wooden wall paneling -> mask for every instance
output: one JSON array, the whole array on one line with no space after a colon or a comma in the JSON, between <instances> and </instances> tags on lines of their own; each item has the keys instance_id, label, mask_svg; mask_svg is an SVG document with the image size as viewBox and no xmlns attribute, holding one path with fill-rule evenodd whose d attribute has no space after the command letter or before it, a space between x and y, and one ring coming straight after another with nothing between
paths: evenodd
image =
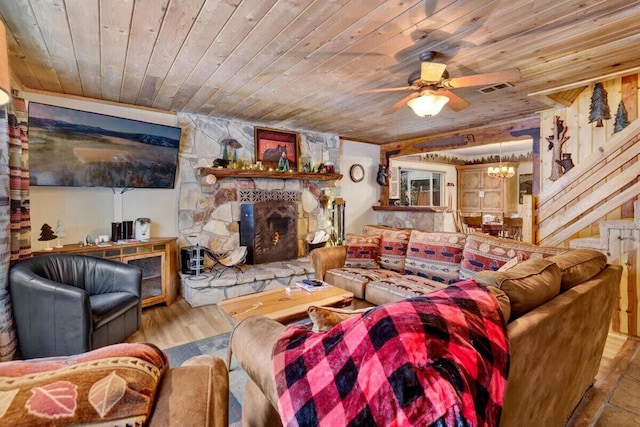
<instances>
[{"instance_id":1,"label":"wooden wall paneling","mask_svg":"<svg viewBox=\"0 0 640 427\"><path fill-rule=\"evenodd\" d=\"M131 23L130 38L135 43L129 43L126 54L127 58L122 78L122 87L120 97L122 103L135 104L138 97L157 38L167 9L169 0L160 1L139 1L135 2ZM84 0L74 0L85 3Z\"/></svg>"},{"instance_id":2,"label":"wooden wall paneling","mask_svg":"<svg viewBox=\"0 0 640 427\"><path fill-rule=\"evenodd\" d=\"M290 44L292 40L296 38L296 34L290 36L286 35L292 28L291 23L296 21L301 15L305 14L313 3L313 0L296 1L290 0L279 0L266 14L251 32L247 35L242 44L235 49L234 54L227 57L224 61L212 74L209 79L216 82L216 85L222 87L240 71L246 62L246 58L260 57L262 53L272 40L278 40L284 45ZM200 111L206 114L215 111L216 105L215 94L220 91L216 91L200 106ZM308 28L308 21L304 28Z\"/></svg>"},{"instance_id":3,"label":"wooden wall paneling","mask_svg":"<svg viewBox=\"0 0 640 427\"><path fill-rule=\"evenodd\" d=\"M636 162L623 172L619 173L613 173L626 161L626 156L622 155L606 159L607 163L586 169L591 171L586 178L582 180L576 185L569 186L571 192L567 191L557 194L562 197L554 199L554 202L547 205L544 212L540 214L539 220L543 223L540 230L542 238L552 234L558 227L557 221L566 221L566 218L559 217L561 207L569 202L568 198L580 200L571 208L579 208L580 212L587 211L590 206L594 206L604 199L607 194L612 194L611 192L624 187L624 183L628 182L636 174L640 173L640 163ZM607 186L597 185L602 181L606 180L608 176ZM640 143L633 147L636 154L640 149ZM553 216L557 218L552 220Z\"/></svg>"},{"instance_id":4,"label":"wooden wall paneling","mask_svg":"<svg viewBox=\"0 0 640 427\"><path fill-rule=\"evenodd\" d=\"M79 77L80 77L82 96L97 99L102 98L102 71L100 66L101 60L100 37L100 15L98 2L82 0L67 0L64 2L69 20L70 29L74 50L80 54L76 54Z\"/></svg>"},{"instance_id":5,"label":"wooden wall paneling","mask_svg":"<svg viewBox=\"0 0 640 427\"><path fill-rule=\"evenodd\" d=\"M11 31L7 31L6 33L9 52L10 76L12 87L15 87L21 90L24 90L24 86L33 87L41 87L38 77L36 76L26 60L27 56L15 39Z\"/></svg>"},{"instance_id":6,"label":"wooden wall paneling","mask_svg":"<svg viewBox=\"0 0 640 427\"><path fill-rule=\"evenodd\" d=\"M612 329L617 332L625 333L628 329L627 324L627 319L624 314L626 310L626 305L624 299L626 299L628 280L628 275L629 271L627 262L629 254L622 251L622 240L620 240L620 230L611 230L609 245L610 252L608 255L608 263L621 265L623 269L621 280L612 318Z\"/></svg>"},{"instance_id":7,"label":"wooden wall paneling","mask_svg":"<svg viewBox=\"0 0 640 427\"><path fill-rule=\"evenodd\" d=\"M118 7L102 2L100 9L100 24L101 32L100 37L103 98L109 100L116 102L120 101L121 87L121 77L124 71L127 51L126 47L128 43L130 32L130 18L133 11L133 2L123 3Z\"/></svg>"},{"instance_id":8,"label":"wooden wall paneling","mask_svg":"<svg viewBox=\"0 0 640 427\"><path fill-rule=\"evenodd\" d=\"M553 134L553 131L556 114L556 110L545 110L541 115L540 131L541 137L541 156L540 179L541 183L540 187L543 193L550 186L551 182L549 178L551 172L552 156L551 152L548 148L548 142L546 138Z\"/></svg>"},{"instance_id":9,"label":"wooden wall paneling","mask_svg":"<svg viewBox=\"0 0 640 427\"><path fill-rule=\"evenodd\" d=\"M144 79L137 98L136 103L145 105L151 104L158 90L161 86L177 54L184 43L205 0L183 0L179 2L171 1L166 11L164 19L148 64Z\"/></svg>"},{"instance_id":10,"label":"wooden wall paneling","mask_svg":"<svg viewBox=\"0 0 640 427\"><path fill-rule=\"evenodd\" d=\"M37 28L39 24L29 2L6 2L3 6L3 20L6 22L19 22L21 25L10 25L8 29L12 32L15 37L13 40L19 39L23 52L29 52L23 59L37 78L37 84L36 89L41 89L56 92L62 92L62 87L59 79L50 57L45 40L44 40L41 32L32 32L28 30L31 28ZM22 60L22 58L17 58L12 55L12 59Z\"/></svg>"},{"instance_id":11,"label":"wooden wall paneling","mask_svg":"<svg viewBox=\"0 0 640 427\"><path fill-rule=\"evenodd\" d=\"M223 35L230 38L229 42L234 44L231 54L224 57L217 56L217 65L208 72L207 81L216 82L215 85L205 83L209 90L201 90L196 94L200 104L199 112L206 114L214 112L217 104L213 98L226 83L239 71L249 58L254 58L273 40L280 38L282 33L292 21L309 6L311 0L296 2L288 0L279 0L266 9L264 14L254 25L242 24L244 38L240 39L231 31L224 31L220 33L213 45L217 49ZM231 20L236 16L237 12L232 15ZM173 92L169 90L168 95Z\"/></svg>"},{"instance_id":12,"label":"wooden wall paneling","mask_svg":"<svg viewBox=\"0 0 640 427\"><path fill-rule=\"evenodd\" d=\"M183 87L189 89L190 100L182 96L179 103L173 104L172 108L178 108L181 103L184 108L191 110L196 109L214 94L215 88L202 86L229 55L233 55L238 46L257 25L261 17L265 15L275 4L276 0L263 1L259 0L242 1L229 18L222 29L218 32L213 42L190 74L188 79L184 82Z\"/></svg>"},{"instance_id":13,"label":"wooden wall paneling","mask_svg":"<svg viewBox=\"0 0 640 427\"><path fill-rule=\"evenodd\" d=\"M224 2L212 0L207 0L203 5L190 30L184 43L181 47L154 99L155 108L170 109L178 112L199 89L199 86L185 84L190 77L195 65L202 61L209 49L214 49L214 42L238 8L237 2ZM207 76L201 71L201 67L197 67L199 71L200 82L207 81ZM220 60L214 62L215 66L211 68L212 72L218 64Z\"/></svg>"},{"instance_id":14,"label":"wooden wall paneling","mask_svg":"<svg viewBox=\"0 0 640 427\"><path fill-rule=\"evenodd\" d=\"M577 142L579 151L576 154L576 161L579 162L586 158L598 147L593 140L592 124L588 123L589 110L590 106L590 99L593 92L593 85L589 85L585 91L578 97L574 114L578 117L578 125Z\"/></svg>"},{"instance_id":15,"label":"wooden wall paneling","mask_svg":"<svg viewBox=\"0 0 640 427\"><path fill-rule=\"evenodd\" d=\"M627 282L629 305L630 309L629 320L629 335L640 337L640 275L638 267L640 264L640 251L636 247L635 251L630 251L631 258L628 262L629 266L629 276ZM636 242L640 241L640 231L634 229L633 234L633 241ZM632 248L636 245L628 245Z\"/></svg>"},{"instance_id":16,"label":"wooden wall paneling","mask_svg":"<svg viewBox=\"0 0 640 427\"><path fill-rule=\"evenodd\" d=\"M416 49L416 44L402 37L403 32L410 31L418 26L422 28L428 28L432 31L421 41L420 46L428 42L438 42L432 48L436 49L442 44L461 43L460 34L471 35L481 24L481 20L469 18L483 15L492 11L495 6L473 1L457 5L443 12L447 18L439 21L432 16L424 14L424 5L417 4L413 11L403 14L402 18L386 24L334 57L330 62L334 64L339 78L336 83L343 84L345 75L357 76L364 79L370 76L378 76L376 85L400 86L406 83L406 78L399 81L397 76L389 73L381 74L379 69L386 63L392 66L399 49L402 49L404 64L415 64L415 69L419 69L419 55L425 48ZM317 121L314 114L321 114L313 106L326 100L342 102L351 105L359 102L352 92L356 88L346 89L340 97L331 94L321 85L315 87L307 96L310 103L302 114L301 119L305 119L305 112L313 122ZM374 68L363 68L357 58L362 52L373 49L381 54L380 63ZM394 97L386 94L389 101L389 107L406 95L398 94ZM448 72L452 75L463 74L455 70L455 62L448 67ZM342 53L353 53L353 58L348 61L343 60ZM391 121L392 117L380 117L384 120ZM466 43L474 43L470 39ZM422 20L416 23L417 18ZM404 30L399 32L398 27ZM393 36L388 38L387 33Z\"/></svg>"},{"instance_id":17,"label":"wooden wall paneling","mask_svg":"<svg viewBox=\"0 0 640 427\"><path fill-rule=\"evenodd\" d=\"M71 35L67 21L66 13L64 3L56 1L41 1L37 8L33 9L37 21L49 54L51 63L55 70L61 85L62 91L67 94L78 95L82 95L82 89L79 78L77 62Z\"/></svg>"},{"instance_id":18,"label":"wooden wall paneling","mask_svg":"<svg viewBox=\"0 0 640 427\"><path fill-rule=\"evenodd\" d=\"M252 115L261 108L274 101L269 93L276 93L284 84L313 69L313 64L308 61L302 60L296 55L285 55L268 65L258 60L260 67L247 83L237 92L240 96L228 98L219 110L228 115L233 115L245 110ZM317 22L313 30L297 44L292 48L292 52L298 52L301 57L324 55L328 59L344 50L344 36L353 25L352 17L357 14L361 14L367 17L378 9L383 2L379 0L374 1L360 0L355 0L350 2L329 19L322 23ZM289 71L285 76L284 82L273 82L274 78L283 72L284 69ZM337 34L332 40L327 40L326 34ZM356 37L363 37L359 33ZM364 26L368 28L365 21Z\"/></svg>"},{"instance_id":19,"label":"wooden wall paneling","mask_svg":"<svg viewBox=\"0 0 640 427\"><path fill-rule=\"evenodd\" d=\"M412 45L413 41L401 37L402 31L413 27L418 19L422 20L424 15L424 4L417 2L414 6L400 14L392 23L388 19L389 15L399 12L398 4L389 3L385 4L366 17L361 24L365 26L364 31L359 31L356 38L349 29L335 38L336 44L332 47L336 49L320 66L312 67L298 78L291 82L291 89L280 98L280 106L267 115L253 115L254 120L267 121L295 115L296 120L313 121L305 113L317 111L317 105L322 105L325 96L329 96L333 102L347 96L350 103L360 104L362 97L351 93L359 87L344 87L346 81L354 81L349 76L357 75L363 81L376 74L378 75L378 84L385 84L383 69L398 62L393 58L399 51ZM374 49L379 55L379 62L375 68L363 68L359 59L362 54ZM306 95L301 99L307 104L292 106L296 99L295 91L304 90ZM327 95L326 87L343 87L342 95ZM360 110L354 107L344 113L355 113Z\"/></svg>"},{"instance_id":20,"label":"wooden wall paneling","mask_svg":"<svg viewBox=\"0 0 640 427\"><path fill-rule=\"evenodd\" d=\"M225 112L231 104L236 104L244 98L232 96L241 88L264 70L270 67L282 57L282 52L289 52L297 48L301 49L306 48L299 42L309 33L309 29L323 24L345 6L348 0L329 2L313 1L306 7L301 9L286 6L285 12L279 12L275 7L268 13L276 20L273 24L265 22L248 36L244 44L251 43L254 51L251 55L247 52L240 55L234 54L215 72L219 74L217 81L221 89L211 96L203 107L204 111ZM317 45L317 41L306 47L308 53L312 53L312 49ZM277 34L268 34L276 29L280 29ZM281 28L282 23L287 25Z\"/></svg>"},{"instance_id":21,"label":"wooden wall paneling","mask_svg":"<svg viewBox=\"0 0 640 427\"><path fill-rule=\"evenodd\" d=\"M638 118L638 104L639 100L638 91L638 74L635 74L621 78L621 100L624 104L627 111L627 117L630 123ZM624 205L621 210L621 218L634 218L634 210L633 201L630 201ZM617 112L617 103L615 108ZM623 168L628 167L626 164ZM636 159L637 162L640 159Z\"/></svg>"}]
</instances>

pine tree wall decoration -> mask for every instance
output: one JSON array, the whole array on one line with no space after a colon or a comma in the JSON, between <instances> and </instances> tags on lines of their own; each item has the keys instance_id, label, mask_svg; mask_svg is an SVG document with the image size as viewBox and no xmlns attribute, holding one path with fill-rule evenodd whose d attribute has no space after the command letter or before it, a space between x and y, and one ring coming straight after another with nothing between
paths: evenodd
<instances>
[{"instance_id":1,"label":"pine tree wall decoration","mask_svg":"<svg viewBox=\"0 0 640 427\"><path fill-rule=\"evenodd\" d=\"M592 94L591 101L589 119L589 124L595 121L597 122L596 127L603 127L603 120L607 120L611 118L610 110L608 104L608 95L602 84L603 83L596 83Z\"/></svg>"},{"instance_id":2,"label":"pine tree wall decoration","mask_svg":"<svg viewBox=\"0 0 640 427\"><path fill-rule=\"evenodd\" d=\"M628 117L628 113L624 104L622 100L618 105L616 116L615 115L614 134L622 130L629 125Z\"/></svg>"},{"instance_id":3,"label":"pine tree wall decoration","mask_svg":"<svg viewBox=\"0 0 640 427\"><path fill-rule=\"evenodd\" d=\"M49 241L57 238L52 229L47 223L43 224L43 225L40 230L41 230L40 237L37 239L40 241L46 241L48 246L44 249L46 250L52 250L52 249L49 245Z\"/></svg>"}]
</instances>

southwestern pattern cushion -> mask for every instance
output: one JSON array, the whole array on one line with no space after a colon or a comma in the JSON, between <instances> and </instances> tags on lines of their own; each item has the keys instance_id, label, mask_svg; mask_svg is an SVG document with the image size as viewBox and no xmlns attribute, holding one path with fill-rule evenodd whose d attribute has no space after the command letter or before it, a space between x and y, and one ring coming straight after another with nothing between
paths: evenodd
<instances>
[{"instance_id":1,"label":"southwestern pattern cushion","mask_svg":"<svg viewBox=\"0 0 640 427\"><path fill-rule=\"evenodd\" d=\"M324 280L342 289L353 292L356 298L364 299L365 289L367 283L389 277L395 277L400 276L400 273L384 269L345 268L327 270Z\"/></svg>"},{"instance_id":2,"label":"southwestern pattern cushion","mask_svg":"<svg viewBox=\"0 0 640 427\"><path fill-rule=\"evenodd\" d=\"M0 425L49 426L75 425L82 424L143 426L152 409L159 382L169 365L166 355L152 344L117 344L81 354L67 357L57 357L0 363Z\"/></svg>"},{"instance_id":3,"label":"southwestern pattern cushion","mask_svg":"<svg viewBox=\"0 0 640 427\"><path fill-rule=\"evenodd\" d=\"M377 262L379 246L379 240L377 237L369 236L359 236L351 234L347 234L347 252L344 266L347 267L372 268L380 268Z\"/></svg>"},{"instance_id":4,"label":"southwestern pattern cushion","mask_svg":"<svg viewBox=\"0 0 640 427\"><path fill-rule=\"evenodd\" d=\"M405 274L421 276L441 283L450 284L459 281L459 270L467 234L461 233L433 232L423 232L413 229L409 240L405 264Z\"/></svg>"},{"instance_id":5,"label":"southwestern pattern cushion","mask_svg":"<svg viewBox=\"0 0 640 427\"><path fill-rule=\"evenodd\" d=\"M366 289L366 297L367 301L375 305L382 305L391 302L398 301L402 299L425 295L434 291L446 288L448 285L425 278L417 276L413 276L403 275L405 276L392 277L368 283Z\"/></svg>"},{"instance_id":6,"label":"southwestern pattern cushion","mask_svg":"<svg viewBox=\"0 0 640 427\"><path fill-rule=\"evenodd\" d=\"M476 272L487 270L496 271L511 259L516 258L523 260L534 258L542 258L566 252L567 250L563 248L544 246L537 246L509 239L505 239L491 236L486 234L473 233L467 236L463 252L463 257L460 270L460 279L471 279Z\"/></svg>"},{"instance_id":7,"label":"southwestern pattern cushion","mask_svg":"<svg viewBox=\"0 0 640 427\"><path fill-rule=\"evenodd\" d=\"M398 272L403 273L409 237L411 230L399 229L388 229L369 226L365 226L364 231L365 235L369 235L380 236L380 242L378 258L378 262L381 267Z\"/></svg>"}]
</instances>

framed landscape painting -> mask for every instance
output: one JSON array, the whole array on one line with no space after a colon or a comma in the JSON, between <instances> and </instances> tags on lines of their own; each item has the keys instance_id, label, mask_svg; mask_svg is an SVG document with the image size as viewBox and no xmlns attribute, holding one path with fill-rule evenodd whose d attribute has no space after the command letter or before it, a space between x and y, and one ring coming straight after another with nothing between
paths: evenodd
<instances>
[{"instance_id":1,"label":"framed landscape painting","mask_svg":"<svg viewBox=\"0 0 640 427\"><path fill-rule=\"evenodd\" d=\"M300 137L298 132L286 131L256 126L254 127L255 149L255 155L256 163L261 162L265 167L270 168L277 169L280 160L284 155L288 161L289 166L289 170L298 171L299 159L299 141Z\"/></svg>"},{"instance_id":2,"label":"framed landscape painting","mask_svg":"<svg viewBox=\"0 0 640 427\"><path fill-rule=\"evenodd\" d=\"M108 187L113 188L174 188L181 132L180 128L34 102L30 102L28 119L29 131L29 152L30 186Z\"/></svg>"}]
</instances>

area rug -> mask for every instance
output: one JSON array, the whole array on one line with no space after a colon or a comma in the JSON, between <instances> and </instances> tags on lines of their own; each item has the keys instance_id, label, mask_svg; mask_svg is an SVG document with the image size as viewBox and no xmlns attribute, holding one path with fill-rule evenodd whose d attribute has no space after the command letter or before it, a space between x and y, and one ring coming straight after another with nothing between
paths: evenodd
<instances>
[{"instance_id":1,"label":"area rug","mask_svg":"<svg viewBox=\"0 0 640 427\"><path fill-rule=\"evenodd\" d=\"M168 357L172 367L180 366L186 360L196 355L209 354L217 356L226 362L230 333L226 333L192 342L177 346L164 350ZM240 427L241 423L241 414L244 388L248 378L248 376L233 357L229 374L229 386L230 390L229 401L229 427Z\"/></svg>"}]
</instances>

